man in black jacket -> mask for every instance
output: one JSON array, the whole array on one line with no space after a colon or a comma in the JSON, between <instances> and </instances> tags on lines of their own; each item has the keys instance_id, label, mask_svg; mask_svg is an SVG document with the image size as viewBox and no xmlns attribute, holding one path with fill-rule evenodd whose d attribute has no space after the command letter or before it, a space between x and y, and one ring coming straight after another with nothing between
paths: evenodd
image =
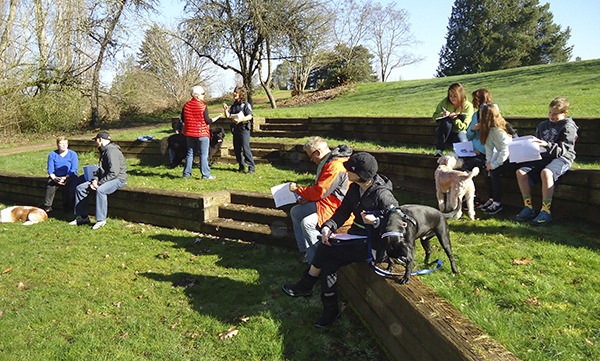
<instances>
[{"instance_id":1,"label":"man in black jacket","mask_svg":"<svg viewBox=\"0 0 600 361\"><path fill-rule=\"evenodd\" d=\"M108 132L99 132L93 139L96 143L100 152L99 167L96 175L89 181L81 183L76 189L75 200L75 209L76 219L68 224L75 225L89 224L90 220L88 216L88 196L91 190L96 192L96 224L92 227L94 230L103 227L106 223L108 204L108 195L125 186L127 182L126 163L119 146L111 142L110 136Z\"/></svg>"},{"instance_id":2,"label":"man in black jacket","mask_svg":"<svg viewBox=\"0 0 600 361\"><path fill-rule=\"evenodd\" d=\"M347 233L357 235L370 236L374 249L379 241L379 226L382 218L369 213L369 211L381 211L387 209L391 206L398 206L398 202L392 194L392 182L383 175L377 174L378 166L376 159L370 153L360 152L352 155L348 161L344 162L344 166L348 172L348 179L352 182L344 199L331 218L324 223L321 229L321 238L322 242L317 248L315 256L309 270L305 274L301 280L293 284L284 284L282 287L285 293L292 297L312 295L312 288L317 281L321 280L321 297L323 304L323 314L315 323L315 327L326 327L335 321L339 316L339 312L336 288L337 278L336 272L340 267L355 262L365 261L370 258L369 247L366 239L362 242L354 242L344 245L340 242L334 242L333 232L337 229L354 213L354 222Z\"/></svg>"}]
</instances>

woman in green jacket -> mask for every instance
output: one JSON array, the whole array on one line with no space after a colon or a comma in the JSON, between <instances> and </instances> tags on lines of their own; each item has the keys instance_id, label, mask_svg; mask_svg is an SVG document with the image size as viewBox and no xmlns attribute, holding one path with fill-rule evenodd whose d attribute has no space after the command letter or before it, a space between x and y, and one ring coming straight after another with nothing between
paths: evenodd
<instances>
[{"instance_id":1,"label":"woman in green jacket","mask_svg":"<svg viewBox=\"0 0 600 361\"><path fill-rule=\"evenodd\" d=\"M461 83L452 83L448 89L447 95L437 106L432 119L437 122L438 126L436 130L436 150L434 155L439 158L442 154L446 144L450 143L463 142L467 141L466 132L467 128L471 121L474 110L472 103L467 100L466 91Z\"/></svg>"}]
</instances>

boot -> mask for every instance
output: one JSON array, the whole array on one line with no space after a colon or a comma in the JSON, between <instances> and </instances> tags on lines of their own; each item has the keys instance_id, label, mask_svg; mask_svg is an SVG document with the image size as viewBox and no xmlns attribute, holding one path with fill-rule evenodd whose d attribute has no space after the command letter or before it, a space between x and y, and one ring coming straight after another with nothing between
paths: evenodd
<instances>
[{"instance_id":1,"label":"boot","mask_svg":"<svg viewBox=\"0 0 600 361\"><path fill-rule=\"evenodd\" d=\"M313 292L313 287L320 278L310 275L307 270L300 281L292 284L286 284L282 285L283 291L288 295L292 297L297 297L301 296L308 297L312 296Z\"/></svg>"},{"instance_id":2,"label":"boot","mask_svg":"<svg viewBox=\"0 0 600 361\"><path fill-rule=\"evenodd\" d=\"M313 325L319 328L324 328L332 324L340 315L338 304L337 293L332 294L334 295L328 296L322 294L321 297L323 305L323 314Z\"/></svg>"}]
</instances>

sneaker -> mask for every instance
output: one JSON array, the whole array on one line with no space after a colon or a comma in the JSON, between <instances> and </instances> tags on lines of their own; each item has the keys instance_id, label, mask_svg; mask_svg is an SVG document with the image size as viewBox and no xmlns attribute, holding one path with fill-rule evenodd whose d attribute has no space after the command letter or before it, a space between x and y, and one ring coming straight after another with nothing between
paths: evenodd
<instances>
[{"instance_id":1,"label":"sneaker","mask_svg":"<svg viewBox=\"0 0 600 361\"><path fill-rule=\"evenodd\" d=\"M96 230L106 225L106 221L102 221L95 223L93 227L91 228L94 230Z\"/></svg>"},{"instance_id":2,"label":"sneaker","mask_svg":"<svg viewBox=\"0 0 600 361\"><path fill-rule=\"evenodd\" d=\"M81 216L77 216L76 219L70 222L69 221L69 225L76 226L90 223L90 220L88 216L87 216L83 218Z\"/></svg>"},{"instance_id":3,"label":"sneaker","mask_svg":"<svg viewBox=\"0 0 600 361\"><path fill-rule=\"evenodd\" d=\"M502 204L497 202L493 202L490 206L484 209L484 211L486 214L493 215L499 213L503 208Z\"/></svg>"},{"instance_id":4,"label":"sneaker","mask_svg":"<svg viewBox=\"0 0 600 361\"><path fill-rule=\"evenodd\" d=\"M434 157L441 157L443 154L442 150L436 150L434 154Z\"/></svg>"},{"instance_id":5,"label":"sneaker","mask_svg":"<svg viewBox=\"0 0 600 361\"><path fill-rule=\"evenodd\" d=\"M212 176L204 177L201 179L208 180L212 180L216 179L216 177L211 175Z\"/></svg>"},{"instance_id":6,"label":"sneaker","mask_svg":"<svg viewBox=\"0 0 600 361\"><path fill-rule=\"evenodd\" d=\"M523 207L523 208L516 217L516 220L519 221L526 221L531 219L535 217L536 213L532 208L528 207Z\"/></svg>"},{"instance_id":7,"label":"sneaker","mask_svg":"<svg viewBox=\"0 0 600 361\"><path fill-rule=\"evenodd\" d=\"M543 226L549 223L552 219L552 215L546 211L542 210L531 222L532 225L541 226Z\"/></svg>"},{"instance_id":8,"label":"sneaker","mask_svg":"<svg viewBox=\"0 0 600 361\"><path fill-rule=\"evenodd\" d=\"M477 208L482 210L484 211L494 203L493 199L489 198L484 204L478 206Z\"/></svg>"}]
</instances>

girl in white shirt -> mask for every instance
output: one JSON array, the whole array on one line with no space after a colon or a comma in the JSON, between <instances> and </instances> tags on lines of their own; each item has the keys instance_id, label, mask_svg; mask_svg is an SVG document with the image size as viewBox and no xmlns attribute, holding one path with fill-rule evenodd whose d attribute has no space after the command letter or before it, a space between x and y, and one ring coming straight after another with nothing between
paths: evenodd
<instances>
[{"instance_id":1,"label":"girl in white shirt","mask_svg":"<svg viewBox=\"0 0 600 361\"><path fill-rule=\"evenodd\" d=\"M490 179L491 191L490 206L482 210L488 214L496 214L502 210L501 197L501 175L509 166L509 152L508 147L515 133L511 126L500 114L498 107L494 104L483 104L479 110L479 117L480 127L479 136L486 149L486 166Z\"/></svg>"}]
</instances>

